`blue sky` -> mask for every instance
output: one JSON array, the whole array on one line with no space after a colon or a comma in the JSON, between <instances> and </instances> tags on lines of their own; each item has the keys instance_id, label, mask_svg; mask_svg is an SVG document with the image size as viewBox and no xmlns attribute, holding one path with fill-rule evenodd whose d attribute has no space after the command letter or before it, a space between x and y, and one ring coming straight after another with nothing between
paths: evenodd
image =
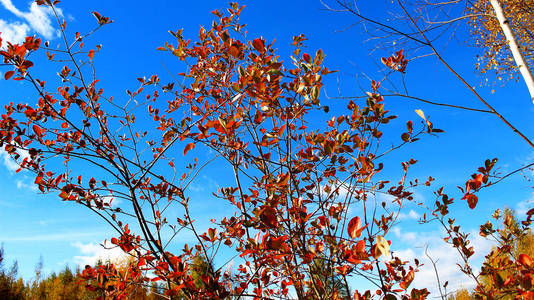
<instances>
[{"instance_id":1,"label":"blue sky","mask_svg":"<svg viewBox=\"0 0 534 300\"><path fill-rule=\"evenodd\" d=\"M183 28L185 36L194 39L200 25L209 26L212 20L211 10L226 7L223 1L139 1L97 1L65 1L60 4L62 14L67 20L69 30L85 32L96 22L90 12L95 10L113 19L114 23L104 28L91 38L104 46L94 59L97 73L107 94L119 99L126 98L125 90L137 87L136 78L155 73L165 75L165 66L173 72L183 71L174 57L155 49L172 38L167 31ZM118 253L107 253L97 245L110 235L109 228L85 209L74 204L60 201L54 195L38 195L29 174L15 173L13 163L1 152L0 163L0 241L4 245L8 265L17 259L22 277L31 278L39 256L43 257L45 272L57 271L67 264L73 266L90 262L100 255L116 256ZM534 160L533 150L494 116L440 107L398 98L386 98L386 106L400 117L390 127L392 135L399 135L407 119L420 120L413 110L421 108L437 127L447 132L436 137L425 137L423 142L410 145L391 155L385 162L390 165L385 175L399 174L400 162L412 157L420 161L409 173L418 178L437 177L436 186L445 185L448 191L458 194L456 186L461 184L488 158L498 157L501 171L510 171ZM380 49L370 54L374 44L362 28L351 15L326 11L318 0L302 1L242 1L247 6L240 19L248 26L249 36L262 36L269 40L275 39L282 59L289 57L291 36L304 33L308 38L306 51L313 53L321 47L326 55L325 66L340 71L325 78L325 92L329 97L362 95L361 87L367 88L370 84L366 76L379 79L380 59L393 51ZM466 46L467 34L460 29L457 36L446 45L444 56L484 97L528 136L534 139L534 107L522 82L510 82L503 87L482 86L483 79L474 71L476 49ZM483 108L465 88L431 56L410 62L405 80L411 95L452 104ZM494 209L506 206L519 210L533 206L532 184L517 175L482 193L476 211L467 210L465 202L459 201L452 211L462 217L459 222L474 232L478 231L477 225L486 220ZM435 225L419 226L415 220L424 212L414 206L406 209L403 219L390 238L397 239L398 250L408 257L421 254L422 248L412 248L428 243L432 253L439 257L445 274L460 285L454 265L455 256L439 241L439 230ZM4 40L20 41L23 36L36 34L57 43L57 27L49 14L25 1L0 0L0 31ZM226 182L216 175L221 167L216 165L202 174L201 181L193 192L201 201L195 208L201 218L209 219L213 203L209 193ZM0 103L36 101L36 95L26 86L0 80ZM380 0L361 6L362 12L388 21ZM45 64L36 71L46 77L56 73L53 65ZM416 191L420 201L432 201L432 189ZM334 108L344 104L343 100L329 99L324 95L322 102ZM432 276L421 275L420 284L431 283ZM487 251L492 244L479 240L480 249ZM393 79L401 83L399 75Z\"/></svg>"}]
</instances>

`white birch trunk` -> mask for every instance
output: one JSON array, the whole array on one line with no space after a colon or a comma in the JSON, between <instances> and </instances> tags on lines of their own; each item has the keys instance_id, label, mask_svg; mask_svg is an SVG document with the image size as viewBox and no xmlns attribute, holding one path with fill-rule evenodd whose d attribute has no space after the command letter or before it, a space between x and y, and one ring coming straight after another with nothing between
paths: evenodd
<instances>
[{"instance_id":1,"label":"white birch trunk","mask_svg":"<svg viewBox=\"0 0 534 300\"><path fill-rule=\"evenodd\" d=\"M516 64L519 69L522 76L524 80L527 85L531 98L531 99L534 104L534 78L530 69L524 58L524 57L518 45L513 32L510 26L509 22L504 14L503 9L499 1L500 0L489 0L495 12L496 16L503 31Z\"/></svg>"}]
</instances>

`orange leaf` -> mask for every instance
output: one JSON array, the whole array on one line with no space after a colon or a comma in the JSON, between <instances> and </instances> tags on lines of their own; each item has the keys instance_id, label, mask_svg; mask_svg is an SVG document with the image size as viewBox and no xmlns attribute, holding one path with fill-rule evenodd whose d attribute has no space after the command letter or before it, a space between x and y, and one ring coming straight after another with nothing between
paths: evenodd
<instances>
[{"instance_id":1,"label":"orange leaf","mask_svg":"<svg viewBox=\"0 0 534 300\"><path fill-rule=\"evenodd\" d=\"M186 155L186 153L195 147L195 144L193 143L189 143L189 145L188 143L184 149L184 155Z\"/></svg>"},{"instance_id":2,"label":"orange leaf","mask_svg":"<svg viewBox=\"0 0 534 300\"><path fill-rule=\"evenodd\" d=\"M231 46L228 51L230 55L234 57L238 57L239 55L239 51L236 46Z\"/></svg>"},{"instance_id":3,"label":"orange leaf","mask_svg":"<svg viewBox=\"0 0 534 300\"><path fill-rule=\"evenodd\" d=\"M279 186L282 186L280 187L287 185L288 182L290 178L290 174L289 172L283 175L279 178Z\"/></svg>"},{"instance_id":4,"label":"orange leaf","mask_svg":"<svg viewBox=\"0 0 534 300\"><path fill-rule=\"evenodd\" d=\"M69 194L64 191L61 191L59 195L59 197L63 199L63 200L67 200L69 196Z\"/></svg>"},{"instance_id":5,"label":"orange leaf","mask_svg":"<svg viewBox=\"0 0 534 300\"><path fill-rule=\"evenodd\" d=\"M286 238L284 237L286 236L283 236L279 237L275 237L277 238L272 237L271 236L267 242L267 247L270 249L279 250L282 246Z\"/></svg>"},{"instance_id":6,"label":"orange leaf","mask_svg":"<svg viewBox=\"0 0 534 300\"><path fill-rule=\"evenodd\" d=\"M142 257L140 257L138 261L138 265L136 266L140 267L146 265L146 260Z\"/></svg>"},{"instance_id":7,"label":"orange leaf","mask_svg":"<svg viewBox=\"0 0 534 300\"><path fill-rule=\"evenodd\" d=\"M519 263L526 267L530 268L532 266L532 262L530 257L526 254L520 254L518 259Z\"/></svg>"},{"instance_id":8,"label":"orange leaf","mask_svg":"<svg viewBox=\"0 0 534 300\"><path fill-rule=\"evenodd\" d=\"M413 270L410 270L410 271L406 276L402 282L400 283L400 287L406 290L409 286L413 280L414 278L414 274Z\"/></svg>"},{"instance_id":9,"label":"orange leaf","mask_svg":"<svg viewBox=\"0 0 534 300\"><path fill-rule=\"evenodd\" d=\"M360 237L362 232L367 226L361 227L361 221L359 217L358 216L351 219L351 220L348 225L348 228L347 228L349 236L354 239L355 238Z\"/></svg>"},{"instance_id":10,"label":"orange leaf","mask_svg":"<svg viewBox=\"0 0 534 300\"><path fill-rule=\"evenodd\" d=\"M43 135L44 129L43 129L36 125L33 125L33 130L38 137L42 137Z\"/></svg>"},{"instance_id":11,"label":"orange leaf","mask_svg":"<svg viewBox=\"0 0 534 300\"><path fill-rule=\"evenodd\" d=\"M365 252L365 240L360 240L356 245L356 251L361 253L364 252Z\"/></svg>"},{"instance_id":12,"label":"orange leaf","mask_svg":"<svg viewBox=\"0 0 534 300\"><path fill-rule=\"evenodd\" d=\"M94 54L95 52L92 48L88 53L88 58L89 56L90 60L93 60Z\"/></svg>"},{"instance_id":13,"label":"orange leaf","mask_svg":"<svg viewBox=\"0 0 534 300\"><path fill-rule=\"evenodd\" d=\"M346 261L352 264L360 264L361 262L361 261L358 257L349 252L347 256Z\"/></svg>"}]
</instances>

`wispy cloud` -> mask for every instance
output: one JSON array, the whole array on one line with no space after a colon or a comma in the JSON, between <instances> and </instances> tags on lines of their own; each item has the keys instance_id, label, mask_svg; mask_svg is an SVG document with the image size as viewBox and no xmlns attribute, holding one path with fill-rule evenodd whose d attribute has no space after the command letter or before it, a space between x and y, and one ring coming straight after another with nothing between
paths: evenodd
<instances>
[{"instance_id":1,"label":"wispy cloud","mask_svg":"<svg viewBox=\"0 0 534 300\"><path fill-rule=\"evenodd\" d=\"M215 192L216 190L220 189L220 186L218 182L214 179L205 175L203 175L201 179L202 180L195 180L187 187L193 192L202 192L207 190L211 192Z\"/></svg>"},{"instance_id":2,"label":"wispy cloud","mask_svg":"<svg viewBox=\"0 0 534 300\"><path fill-rule=\"evenodd\" d=\"M420 218L421 217L415 210L411 209L410 210L408 213L400 212L397 218L399 220L416 220Z\"/></svg>"},{"instance_id":3,"label":"wispy cloud","mask_svg":"<svg viewBox=\"0 0 534 300\"><path fill-rule=\"evenodd\" d=\"M408 260L413 261L414 258L418 258L424 264L416 275L412 286L422 288L428 288L434 296L439 296L437 279L434 267L430 257L434 262L438 272L441 285L448 281L447 292L454 292L461 288L470 289L474 287L474 281L461 272L457 264L463 265L457 250L443 241L440 233L432 232L421 233L419 232L404 232L399 227L393 229L393 233L399 238L412 245L411 247L395 251L395 255L404 260ZM475 254L470 260L476 273L485 255L489 253L494 242L480 236L477 231L470 232L471 242L475 250Z\"/></svg>"},{"instance_id":4,"label":"wispy cloud","mask_svg":"<svg viewBox=\"0 0 534 300\"><path fill-rule=\"evenodd\" d=\"M15 172L19 167L19 166L9 154L2 148L0 148L0 162L7 170L11 172Z\"/></svg>"},{"instance_id":5,"label":"wispy cloud","mask_svg":"<svg viewBox=\"0 0 534 300\"><path fill-rule=\"evenodd\" d=\"M0 165L2 165L11 173L16 172L19 168L18 164L11 155L10 155L2 148L0 148ZM15 180L15 184L18 190L30 190L34 192L38 192L37 186L33 182L31 178L25 175L20 175L19 173L19 177ZM28 151L20 149L19 148L18 153L20 155L19 160L21 161L28 157L29 157Z\"/></svg>"},{"instance_id":6,"label":"wispy cloud","mask_svg":"<svg viewBox=\"0 0 534 300\"><path fill-rule=\"evenodd\" d=\"M112 195L101 195L100 198L103 202L109 204L114 208L119 207L119 206L122 202L123 201L119 198L117 198Z\"/></svg>"},{"instance_id":7,"label":"wispy cloud","mask_svg":"<svg viewBox=\"0 0 534 300\"><path fill-rule=\"evenodd\" d=\"M396 226L391 229L397 238L401 239L406 242L412 242L417 240L417 233L413 232L409 232L402 230L403 229L399 226Z\"/></svg>"},{"instance_id":8,"label":"wispy cloud","mask_svg":"<svg viewBox=\"0 0 534 300\"><path fill-rule=\"evenodd\" d=\"M28 235L20 236L22 235L14 236L0 236L0 240L4 242L34 242L39 241L43 242L66 241L78 240L82 237L94 237L102 234L99 232L89 232L85 233L75 232L64 232L62 233L44 234Z\"/></svg>"},{"instance_id":9,"label":"wispy cloud","mask_svg":"<svg viewBox=\"0 0 534 300\"><path fill-rule=\"evenodd\" d=\"M527 217L525 216L528 211L529 210L534 207L534 193L532 193L531 197L516 204L515 212L520 220L522 220Z\"/></svg>"},{"instance_id":10,"label":"wispy cloud","mask_svg":"<svg viewBox=\"0 0 534 300\"><path fill-rule=\"evenodd\" d=\"M16 187L20 190L29 190L36 193L38 192L38 188L36 184L29 178L26 176L24 176L23 179L17 179L16 182Z\"/></svg>"},{"instance_id":11,"label":"wispy cloud","mask_svg":"<svg viewBox=\"0 0 534 300\"><path fill-rule=\"evenodd\" d=\"M85 243L77 242L70 245L76 248L82 255L73 256L75 263L82 267L86 265L93 265L99 260L104 262L109 261L117 263L122 261L129 256L120 249L120 248L113 245L108 242L106 244L102 245L94 243Z\"/></svg>"},{"instance_id":12,"label":"wispy cloud","mask_svg":"<svg viewBox=\"0 0 534 300\"><path fill-rule=\"evenodd\" d=\"M1 19L0 20L0 28L1 36L2 40L11 42L12 43L21 43L28 34L30 28L27 24L19 22L7 22Z\"/></svg>"},{"instance_id":13,"label":"wispy cloud","mask_svg":"<svg viewBox=\"0 0 534 300\"><path fill-rule=\"evenodd\" d=\"M51 39L58 36L58 31L52 24L54 16L53 12L49 7L36 5L35 1L31 3L27 11L22 11L15 6L12 2L12 0L0 0L0 2L5 9L21 20L10 22L0 19L0 32L2 32L2 39L14 43L20 43L30 31L35 31L41 36L47 39ZM61 10L56 10L61 17L62 13Z\"/></svg>"}]
</instances>

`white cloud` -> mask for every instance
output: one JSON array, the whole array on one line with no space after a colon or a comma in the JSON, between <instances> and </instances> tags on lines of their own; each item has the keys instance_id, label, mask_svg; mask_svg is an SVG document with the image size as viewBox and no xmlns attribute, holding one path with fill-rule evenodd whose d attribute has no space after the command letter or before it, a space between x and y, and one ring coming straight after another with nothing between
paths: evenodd
<instances>
[{"instance_id":1,"label":"white cloud","mask_svg":"<svg viewBox=\"0 0 534 300\"><path fill-rule=\"evenodd\" d=\"M1 37L3 41L14 43L19 43L23 42L25 38L28 34L30 28L27 24L18 22L14 22L10 23L0 19L0 27Z\"/></svg>"},{"instance_id":2,"label":"white cloud","mask_svg":"<svg viewBox=\"0 0 534 300\"><path fill-rule=\"evenodd\" d=\"M38 188L36 184L34 184L32 180L26 176L24 176L24 180L20 179L17 179L16 182L16 187L21 190L30 190L37 193L38 192Z\"/></svg>"},{"instance_id":3,"label":"white cloud","mask_svg":"<svg viewBox=\"0 0 534 300\"><path fill-rule=\"evenodd\" d=\"M412 242L417 240L417 233L413 232L410 232L402 231L402 229L400 226L396 226L391 229L391 230L395 235L398 238L403 240L404 241L408 242Z\"/></svg>"},{"instance_id":4,"label":"white cloud","mask_svg":"<svg viewBox=\"0 0 534 300\"><path fill-rule=\"evenodd\" d=\"M12 156L7 153L4 149L0 148L0 162L10 173L14 173L19 169L19 165ZM34 183L32 179L25 175L18 174L19 177L15 180L15 184L18 190L29 190L36 193L38 192L38 187ZM16 151L20 154L19 161L23 161L26 158L30 156L27 150L19 149ZM21 173L25 172L24 168Z\"/></svg>"},{"instance_id":5,"label":"white cloud","mask_svg":"<svg viewBox=\"0 0 534 300\"><path fill-rule=\"evenodd\" d=\"M107 242L103 245L92 243L86 243L76 242L71 245L77 248L82 255L74 256L74 260L76 264L83 268L86 265L93 265L99 260L104 262L109 261L116 263L124 261L128 256L128 254L124 253L120 248Z\"/></svg>"},{"instance_id":6,"label":"white cloud","mask_svg":"<svg viewBox=\"0 0 534 300\"><path fill-rule=\"evenodd\" d=\"M14 160L4 149L0 149L0 164L1 162L4 166L6 168L11 172L15 172L19 167L19 166Z\"/></svg>"},{"instance_id":7,"label":"white cloud","mask_svg":"<svg viewBox=\"0 0 534 300\"><path fill-rule=\"evenodd\" d=\"M24 37L27 36L30 29L47 39L51 39L58 36L59 31L54 28L52 24L52 19L55 18L52 10L48 7L44 6L40 6L33 2L31 4L28 11L20 11L12 2L12 0L0 0L0 2L4 8L23 21L23 22L16 21L10 23L0 19L0 32L2 32L2 39L14 43L19 43L24 40ZM61 10L57 9L58 14L61 16L62 14Z\"/></svg>"},{"instance_id":8,"label":"white cloud","mask_svg":"<svg viewBox=\"0 0 534 300\"><path fill-rule=\"evenodd\" d=\"M526 218L526 214L530 209L534 207L534 193L532 193L531 197L516 204L515 213L516 213L519 220L523 220Z\"/></svg>"},{"instance_id":9,"label":"white cloud","mask_svg":"<svg viewBox=\"0 0 534 300\"><path fill-rule=\"evenodd\" d=\"M397 220L416 220L420 219L421 216L415 211L413 209L409 209L411 210L407 213L404 213L402 212L398 214Z\"/></svg>"},{"instance_id":10,"label":"white cloud","mask_svg":"<svg viewBox=\"0 0 534 300\"><path fill-rule=\"evenodd\" d=\"M8 169L8 171L13 172L14 172L19 169L19 165L18 164L11 155L10 155L2 148L0 148L0 163L4 165L4 167ZM29 154L27 150L22 149L18 149L16 150L19 155L20 155L19 160L21 163L25 158L29 158Z\"/></svg>"},{"instance_id":11,"label":"white cloud","mask_svg":"<svg viewBox=\"0 0 534 300\"><path fill-rule=\"evenodd\" d=\"M451 245L445 243L441 238L442 234L434 232L421 233L411 232L404 233L399 229L392 228L392 231L396 236L411 244L411 248L402 249L398 251L394 251L394 254L404 260L408 260L413 261L414 258L418 258L420 262L424 264L416 274L414 282L412 283L412 287L425 288L432 292L431 296L439 296L437 277L432 262L427 256L425 252L430 256L435 263L437 268L441 285L448 281L447 293L454 292L461 288L472 289L475 284L473 280L461 272L457 264L463 265L460 255ZM474 247L475 253L470 260L476 275L483 259L489 252L495 243L480 236L477 231L470 232L471 244Z\"/></svg>"},{"instance_id":12,"label":"white cloud","mask_svg":"<svg viewBox=\"0 0 534 300\"><path fill-rule=\"evenodd\" d=\"M101 200L105 203L111 204L111 207L115 208L119 206L121 203L122 202L121 199L117 198L114 196L110 194L108 195L101 195L99 196Z\"/></svg>"},{"instance_id":13,"label":"white cloud","mask_svg":"<svg viewBox=\"0 0 534 300\"><path fill-rule=\"evenodd\" d=\"M213 192L221 188L218 182L212 178L205 175L203 175L201 179L202 180L194 180L189 184L188 189L192 191L193 192L200 192L208 190L208 191Z\"/></svg>"}]
</instances>

